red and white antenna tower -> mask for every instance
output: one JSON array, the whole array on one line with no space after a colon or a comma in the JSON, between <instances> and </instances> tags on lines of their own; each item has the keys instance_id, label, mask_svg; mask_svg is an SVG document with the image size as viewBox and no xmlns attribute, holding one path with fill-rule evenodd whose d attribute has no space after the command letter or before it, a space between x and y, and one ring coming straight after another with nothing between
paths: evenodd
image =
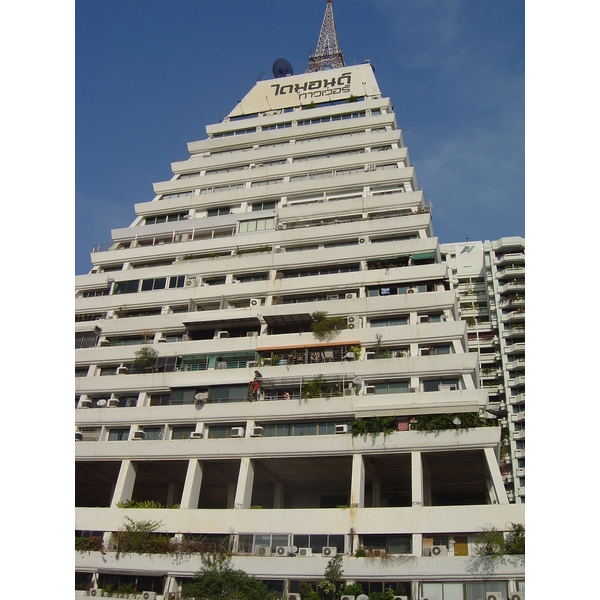
<instances>
[{"instance_id":1,"label":"red and white antenna tower","mask_svg":"<svg viewBox=\"0 0 600 600\"><path fill-rule=\"evenodd\" d=\"M343 55L338 45L337 37L333 13L332 0L327 0L327 5L316 50L314 54L309 54L309 62L306 73L316 72L322 70L336 68L345 66Z\"/></svg>"}]
</instances>

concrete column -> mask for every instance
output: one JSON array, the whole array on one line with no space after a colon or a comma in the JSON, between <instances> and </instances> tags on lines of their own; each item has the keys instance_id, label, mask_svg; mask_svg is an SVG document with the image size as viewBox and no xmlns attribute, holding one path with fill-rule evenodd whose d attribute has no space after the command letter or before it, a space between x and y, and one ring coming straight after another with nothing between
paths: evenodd
<instances>
[{"instance_id":1,"label":"concrete column","mask_svg":"<svg viewBox=\"0 0 600 600\"><path fill-rule=\"evenodd\" d=\"M414 556L421 557L423 554L423 535L420 533L412 533L412 553Z\"/></svg>"},{"instance_id":2,"label":"concrete column","mask_svg":"<svg viewBox=\"0 0 600 600\"><path fill-rule=\"evenodd\" d=\"M284 507L284 486L280 483L276 483L274 490L274 509L280 509Z\"/></svg>"},{"instance_id":3,"label":"concrete column","mask_svg":"<svg viewBox=\"0 0 600 600\"><path fill-rule=\"evenodd\" d=\"M117 503L129 500L131 499L135 482L137 468L137 464L129 460L123 460L121 466L111 504L111 508L117 507Z\"/></svg>"},{"instance_id":4,"label":"concrete column","mask_svg":"<svg viewBox=\"0 0 600 600\"><path fill-rule=\"evenodd\" d=\"M381 482L378 480L374 480L372 483L372 507L381 507Z\"/></svg>"},{"instance_id":5,"label":"concrete column","mask_svg":"<svg viewBox=\"0 0 600 600\"><path fill-rule=\"evenodd\" d=\"M227 509L233 509L234 507L236 491L236 484L229 484L228 489Z\"/></svg>"},{"instance_id":6,"label":"concrete column","mask_svg":"<svg viewBox=\"0 0 600 600\"><path fill-rule=\"evenodd\" d=\"M199 498L203 474L203 463L197 459L190 459L189 461L182 495L181 504L181 509L194 509L198 508Z\"/></svg>"},{"instance_id":7,"label":"concrete column","mask_svg":"<svg viewBox=\"0 0 600 600\"><path fill-rule=\"evenodd\" d=\"M356 454L353 455L352 468L351 490L350 507L353 508L364 508L365 484L365 467L362 455Z\"/></svg>"},{"instance_id":8,"label":"concrete column","mask_svg":"<svg viewBox=\"0 0 600 600\"><path fill-rule=\"evenodd\" d=\"M168 485L167 494L167 507L171 507L176 503L175 500L178 486L174 484L170 484Z\"/></svg>"},{"instance_id":9,"label":"concrete column","mask_svg":"<svg viewBox=\"0 0 600 600\"><path fill-rule=\"evenodd\" d=\"M421 452L413 451L411 454L411 474L412 496L412 506L423 506L423 472L421 456Z\"/></svg>"},{"instance_id":10,"label":"concrete column","mask_svg":"<svg viewBox=\"0 0 600 600\"><path fill-rule=\"evenodd\" d=\"M484 451L490 475L498 504L508 504L509 502L503 482L495 452L493 448L485 448Z\"/></svg>"},{"instance_id":11,"label":"concrete column","mask_svg":"<svg viewBox=\"0 0 600 600\"><path fill-rule=\"evenodd\" d=\"M235 495L234 508L250 508L252 495L254 474L254 465L253 460L245 456L241 461L236 492Z\"/></svg>"}]
</instances>

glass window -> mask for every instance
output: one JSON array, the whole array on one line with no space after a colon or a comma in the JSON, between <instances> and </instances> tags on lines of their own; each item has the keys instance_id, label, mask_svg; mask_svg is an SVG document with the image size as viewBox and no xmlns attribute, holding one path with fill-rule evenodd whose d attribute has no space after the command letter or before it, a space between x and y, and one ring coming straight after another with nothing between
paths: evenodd
<instances>
[{"instance_id":1,"label":"glass window","mask_svg":"<svg viewBox=\"0 0 600 600\"><path fill-rule=\"evenodd\" d=\"M119 429L113 428L109 430L109 434L108 441L127 441L129 434L129 428L121 428Z\"/></svg>"},{"instance_id":2,"label":"glass window","mask_svg":"<svg viewBox=\"0 0 600 600\"><path fill-rule=\"evenodd\" d=\"M173 427L172 432L172 439L176 440L181 439L189 439L192 432L196 430L194 426L181 426L179 427Z\"/></svg>"},{"instance_id":3,"label":"glass window","mask_svg":"<svg viewBox=\"0 0 600 600\"><path fill-rule=\"evenodd\" d=\"M118 294L137 293L139 285L139 280L133 280L120 282L115 283L113 294Z\"/></svg>"}]
</instances>

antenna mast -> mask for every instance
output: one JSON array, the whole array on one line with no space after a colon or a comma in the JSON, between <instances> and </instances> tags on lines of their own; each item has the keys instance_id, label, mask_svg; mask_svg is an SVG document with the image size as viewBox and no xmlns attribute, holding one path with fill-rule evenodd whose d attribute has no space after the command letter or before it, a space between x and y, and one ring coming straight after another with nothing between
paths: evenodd
<instances>
[{"instance_id":1,"label":"antenna mast","mask_svg":"<svg viewBox=\"0 0 600 600\"><path fill-rule=\"evenodd\" d=\"M327 4L325 13L315 54L309 53L309 62L306 73L316 72L322 70L336 68L345 66L343 55L338 45L337 37L333 13L332 0L327 0Z\"/></svg>"}]
</instances>

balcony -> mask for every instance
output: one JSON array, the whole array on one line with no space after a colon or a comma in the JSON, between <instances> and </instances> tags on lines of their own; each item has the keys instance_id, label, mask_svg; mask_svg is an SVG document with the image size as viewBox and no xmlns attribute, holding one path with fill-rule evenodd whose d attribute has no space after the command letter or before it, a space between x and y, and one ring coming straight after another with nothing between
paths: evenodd
<instances>
[{"instance_id":1,"label":"balcony","mask_svg":"<svg viewBox=\"0 0 600 600\"><path fill-rule=\"evenodd\" d=\"M523 307L522 309L518 309L502 315L501 320L505 323L510 323L525 322L525 310Z\"/></svg>"},{"instance_id":2,"label":"balcony","mask_svg":"<svg viewBox=\"0 0 600 600\"><path fill-rule=\"evenodd\" d=\"M509 387L515 387L524 386L525 384L525 375L521 375L511 379L510 379L508 383Z\"/></svg>"},{"instance_id":3,"label":"balcony","mask_svg":"<svg viewBox=\"0 0 600 600\"><path fill-rule=\"evenodd\" d=\"M516 359L507 363L507 367L509 371L517 370L521 370L525 369L525 358L518 358Z\"/></svg>"},{"instance_id":4,"label":"balcony","mask_svg":"<svg viewBox=\"0 0 600 600\"><path fill-rule=\"evenodd\" d=\"M517 413L513 413L511 417L511 421L515 423L523 423L525 420L525 411Z\"/></svg>"},{"instance_id":5,"label":"balcony","mask_svg":"<svg viewBox=\"0 0 600 600\"><path fill-rule=\"evenodd\" d=\"M506 265L516 265L514 264L525 265L525 254L521 252L522 253L507 253L495 258L495 263L498 267L502 267Z\"/></svg>"},{"instance_id":6,"label":"balcony","mask_svg":"<svg viewBox=\"0 0 600 600\"><path fill-rule=\"evenodd\" d=\"M499 285L498 290L500 294L511 293L516 293L521 292L522 294L525 290L525 280L523 279L521 280L516 280L510 281L502 285Z\"/></svg>"}]
</instances>

